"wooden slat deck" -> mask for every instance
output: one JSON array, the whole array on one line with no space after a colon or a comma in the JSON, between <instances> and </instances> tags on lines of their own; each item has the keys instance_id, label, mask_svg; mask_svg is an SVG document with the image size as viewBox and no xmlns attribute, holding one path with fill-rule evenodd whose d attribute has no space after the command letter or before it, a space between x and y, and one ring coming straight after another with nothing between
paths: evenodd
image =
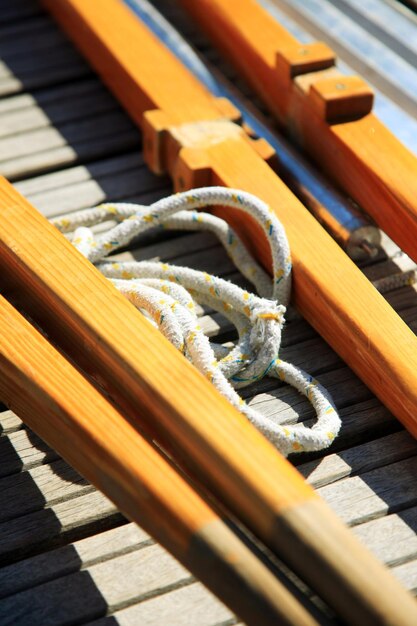
<instances>
[{"instance_id":1,"label":"wooden slat deck","mask_svg":"<svg viewBox=\"0 0 417 626\"><path fill-rule=\"evenodd\" d=\"M237 623L237 619L146 534L123 517L110 502L87 483L24 425L11 411L4 409L0 414L0 624L26 625L94 624L98 626L169 625L217 626ZM0 26L0 170L48 217L108 200L131 200L147 204L171 192L169 181L149 174L143 163L139 132L35 0L1 0ZM342 433L326 455L293 458L302 473L379 558L388 564L406 587L417 594L417 485L417 444L306 322L295 315L285 330L282 356L313 373L331 392L343 418ZM208 234L144 235L140 248L122 254L126 257L166 259L237 279L232 265L215 240ZM265 379L243 395L258 409L287 423L312 419L311 407L292 389ZM378 258L362 267L372 280L414 267L389 240ZM388 292L387 298L414 331L417 327L417 297L415 285ZM205 312L201 322L210 333L226 340L233 338L231 326L219 316ZM202 37L185 25L186 31L211 58L216 58Z\"/></svg>"}]
</instances>

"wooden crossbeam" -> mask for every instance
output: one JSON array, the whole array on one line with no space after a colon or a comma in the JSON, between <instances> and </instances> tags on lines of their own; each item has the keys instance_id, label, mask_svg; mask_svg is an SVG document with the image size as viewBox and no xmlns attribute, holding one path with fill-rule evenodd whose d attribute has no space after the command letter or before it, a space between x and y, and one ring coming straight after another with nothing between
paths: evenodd
<instances>
[{"instance_id":1,"label":"wooden crossbeam","mask_svg":"<svg viewBox=\"0 0 417 626\"><path fill-rule=\"evenodd\" d=\"M413 259L417 261L417 159L385 126L372 112L373 95L369 86L359 77L342 75L335 66L335 54L323 43L302 44L265 11L256 0L181 0L183 4L213 41L258 93L283 126L287 127L303 148L313 156L323 170L336 180L373 218L380 227Z\"/></svg>"}]
</instances>

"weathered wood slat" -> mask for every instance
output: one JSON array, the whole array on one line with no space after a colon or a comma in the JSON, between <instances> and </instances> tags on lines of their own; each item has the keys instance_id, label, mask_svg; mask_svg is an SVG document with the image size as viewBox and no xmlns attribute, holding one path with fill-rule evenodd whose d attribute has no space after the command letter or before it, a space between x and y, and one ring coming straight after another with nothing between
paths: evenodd
<instances>
[{"instance_id":1,"label":"weathered wood slat","mask_svg":"<svg viewBox=\"0 0 417 626\"><path fill-rule=\"evenodd\" d=\"M31 20L27 22L13 24L8 28L3 27L0 32L0 57L11 65L18 58L20 68L30 68L31 64L24 61L28 57L27 53L22 45L22 40L30 38L31 46L31 57L39 54L41 50L49 50L67 45L67 41L64 37L62 33L58 31L53 23L45 15L35 20Z\"/></svg>"},{"instance_id":2,"label":"weathered wood slat","mask_svg":"<svg viewBox=\"0 0 417 626\"><path fill-rule=\"evenodd\" d=\"M25 428L21 428L15 432L11 432L8 436L4 435L0 438L0 478L23 470L27 470L38 465L56 460L59 458L56 452L47 446L37 435ZM4 423L3 420L1 415L0 420L1 427ZM16 415L16 420L20 421Z\"/></svg>"},{"instance_id":3,"label":"weathered wood slat","mask_svg":"<svg viewBox=\"0 0 417 626\"><path fill-rule=\"evenodd\" d=\"M321 459L298 465L298 469L311 485L318 488L354 474L361 474L382 465L387 465L417 454L417 442L406 431L401 431L382 438L326 456Z\"/></svg>"},{"instance_id":4,"label":"weathered wood slat","mask_svg":"<svg viewBox=\"0 0 417 626\"><path fill-rule=\"evenodd\" d=\"M417 468L417 456L382 467L352 478L347 478L330 485L318 489L318 493L322 496L336 513L349 525L354 525L403 509L417 505L417 484L415 480Z\"/></svg>"},{"instance_id":5,"label":"weathered wood slat","mask_svg":"<svg viewBox=\"0 0 417 626\"><path fill-rule=\"evenodd\" d=\"M95 563L110 559L109 564L105 570L111 571L113 557L118 554L133 551L148 545L148 537L132 523L124 526L78 542L70 546L61 548L43 555L39 555L0 570L0 596L6 596L66 575L65 584L77 586L76 577L68 578L68 574L75 572L80 568L88 568ZM413 527L416 522L417 508L366 523L355 528L355 534L373 550L381 560L394 565L402 560L412 558L417 550L417 542ZM395 533L396 545L386 542L386 532ZM121 602L121 596L116 591L115 604ZM48 603L48 595L43 595L43 602ZM63 582L58 586L59 590L64 586ZM170 606L173 599L167 599ZM3 608L0 603L0 613ZM136 561L135 555L131 558Z\"/></svg>"},{"instance_id":6,"label":"weathered wood slat","mask_svg":"<svg viewBox=\"0 0 417 626\"><path fill-rule=\"evenodd\" d=\"M0 523L17 518L46 507L50 507L62 501L66 501L92 491L93 487L66 463L61 459L48 464L42 465L27 471L22 472L16 475L5 477L0 480Z\"/></svg>"},{"instance_id":7,"label":"weathered wood slat","mask_svg":"<svg viewBox=\"0 0 417 626\"><path fill-rule=\"evenodd\" d=\"M358 493L363 483L371 485L367 492L368 502L362 512L368 517L380 514L380 492L386 494L387 476L396 475L405 469L392 464L416 453L415 443L410 439L408 447L402 443L407 434L402 432L386 437L385 441L377 440L325 458L319 463L313 462L299 466L300 470L310 483L318 487L332 483L354 472L361 473L360 480L351 479L345 486L345 490L352 490L354 501L361 499ZM79 497L92 488L67 465L61 459L46 465L41 465L31 470L0 480L0 521L12 519L46 507L50 507L63 500ZM330 488L321 492L331 505L338 506L336 493L340 490ZM410 496L413 504L413 492L402 496L400 504L408 503ZM399 495L393 505L390 491L387 502L391 507L398 506ZM353 516L358 514L355 510L346 521L357 522ZM382 468L376 480L374 470ZM415 459L409 459L408 465L414 466ZM349 465L344 459L353 459Z\"/></svg>"},{"instance_id":8,"label":"weathered wood slat","mask_svg":"<svg viewBox=\"0 0 417 626\"><path fill-rule=\"evenodd\" d=\"M42 510L0 524L0 563L17 560L28 554L51 548L58 543L63 541L64 537L71 540L71 533L79 538L84 534L98 532L102 529L110 528L120 523L123 518L110 501L98 492L93 492L71 500L63 502Z\"/></svg>"},{"instance_id":9,"label":"weathered wood slat","mask_svg":"<svg viewBox=\"0 0 417 626\"><path fill-rule=\"evenodd\" d=\"M413 507L396 514L391 514L378 519L363 523L353 528L355 535L366 545L373 551L376 556L390 566L395 566L404 562L417 558L417 537L416 533L417 523L417 507Z\"/></svg>"},{"instance_id":10,"label":"weathered wood slat","mask_svg":"<svg viewBox=\"0 0 417 626\"><path fill-rule=\"evenodd\" d=\"M230 626L238 623L228 610L199 583L193 583L182 588L124 609L116 612L111 616L90 622L87 626L113 626L116 619L119 626L132 626L137 623L143 626L160 626L164 624L171 626L221 626ZM239 622L240 626L244 625Z\"/></svg>"},{"instance_id":11,"label":"weathered wood slat","mask_svg":"<svg viewBox=\"0 0 417 626\"><path fill-rule=\"evenodd\" d=\"M59 211L61 203L61 195L80 183L92 182L99 186L104 180L132 170L136 173L144 167L144 161L142 153L138 150L134 152L106 158L85 165L81 165L23 180L15 184L16 188L32 202L33 202L42 213L48 208ZM73 205L63 210L78 210L87 205L83 196L73 193ZM120 188L115 190L118 198L121 192ZM160 182L162 178L156 177Z\"/></svg>"},{"instance_id":12,"label":"weathered wood slat","mask_svg":"<svg viewBox=\"0 0 417 626\"><path fill-rule=\"evenodd\" d=\"M86 77L91 75L91 71L84 61L69 48L64 48L51 54L47 49L42 56L36 56L36 61L26 68L26 59L23 63L18 59L0 64L0 96L6 96L21 92L24 90L44 88L57 83Z\"/></svg>"},{"instance_id":13,"label":"weathered wood slat","mask_svg":"<svg viewBox=\"0 0 417 626\"><path fill-rule=\"evenodd\" d=\"M399 566L393 569L393 573L402 584L406 588L413 593L416 594L417 590L417 560Z\"/></svg>"},{"instance_id":14,"label":"weathered wood slat","mask_svg":"<svg viewBox=\"0 0 417 626\"><path fill-rule=\"evenodd\" d=\"M60 130L51 127L30 131L24 134L3 138L0 142L0 161L10 160L10 156L15 159L42 151L49 151L65 145L74 146L80 142L96 138L100 135L122 133L128 130L138 137L129 121L118 112L107 112L92 118L88 117L76 122L71 122L62 126Z\"/></svg>"},{"instance_id":15,"label":"weathered wood slat","mask_svg":"<svg viewBox=\"0 0 417 626\"><path fill-rule=\"evenodd\" d=\"M53 126L58 126L78 119L89 118L113 110L118 109L118 105L103 88L98 87L95 91L82 94L78 93L74 94L68 94L68 98L63 101L53 102L45 107L35 106L30 106L18 109L2 115L2 121L0 129L0 138ZM76 99L76 106L74 106L74 96Z\"/></svg>"},{"instance_id":16,"label":"weathered wood slat","mask_svg":"<svg viewBox=\"0 0 417 626\"><path fill-rule=\"evenodd\" d=\"M0 568L0 597L5 597L89 567L129 552L138 550L155 542L141 528L131 522L123 525L47 552L19 561L13 564Z\"/></svg>"},{"instance_id":17,"label":"weathered wood slat","mask_svg":"<svg viewBox=\"0 0 417 626\"><path fill-rule=\"evenodd\" d=\"M31 626L56 626L63 624L84 622L103 615L109 610L111 611L128 604L157 595L182 586L192 581L191 574L169 555L159 545L152 545L92 566L86 571L77 572L48 582L0 601L0 620L3 625L26 626L30 620Z\"/></svg>"},{"instance_id":18,"label":"weathered wood slat","mask_svg":"<svg viewBox=\"0 0 417 626\"><path fill-rule=\"evenodd\" d=\"M5 410L0 413L0 434L6 434L14 432L23 428L22 421L10 410Z\"/></svg>"}]
</instances>

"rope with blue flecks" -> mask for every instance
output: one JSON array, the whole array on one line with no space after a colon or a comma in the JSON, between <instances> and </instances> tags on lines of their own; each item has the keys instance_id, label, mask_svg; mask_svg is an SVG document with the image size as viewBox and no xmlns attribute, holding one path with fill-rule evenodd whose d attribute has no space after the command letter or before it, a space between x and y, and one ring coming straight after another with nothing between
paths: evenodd
<instances>
[{"instance_id":1,"label":"rope with blue flecks","mask_svg":"<svg viewBox=\"0 0 417 626\"><path fill-rule=\"evenodd\" d=\"M219 187L207 187L173 195L148 207L127 203L107 204L77 212L53 220L54 225L63 233L71 233L70 239L76 248L88 259L139 309L147 314L171 342L214 384L216 388L286 455L293 452L320 450L330 445L340 429L340 421L329 395L316 380L298 368L280 359L279 354L284 316L289 300L291 284L291 263L289 245L283 228L271 208L250 193ZM228 281L204 272L160 262L113 262L104 258L126 244L139 234L156 225L171 229L194 230L208 230L216 235L239 270L254 286L259 296ZM235 390L265 377L272 376L291 385L308 398L316 412L317 420L310 429L302 424L281 425L275 419L263 415L246 404ZM273 269L272 279L251 256L233 229L223 220L199 209L220 205L240 209L250 215L260 225L270 244ZM196 303L207 306L223 314L237 328L238 340L232 348L211 342L200 327L195 308ZM96 236L90 227L110 221L118 223Z\"/></svg>"}]
</instances>

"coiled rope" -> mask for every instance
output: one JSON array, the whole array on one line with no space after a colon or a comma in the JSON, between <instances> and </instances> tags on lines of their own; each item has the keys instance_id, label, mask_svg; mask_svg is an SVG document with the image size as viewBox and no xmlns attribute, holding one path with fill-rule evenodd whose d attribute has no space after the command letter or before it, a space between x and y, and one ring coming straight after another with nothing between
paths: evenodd
<instances>
[{"instance_id":1,"label":"coiled rope","mask_svg":"<svg viewBox=\"0 0 417 626\"><path fill-rule=\"evenodd\" d=\"M122 203L102 205L63 216L51 221L62 233L69 233L74 246L88 259L139 309L147 313L165 336L210 380L219 391L257 427L284 455L295 452L320 450L330 445L340 429L340 421L329 394L315 379L300 369L280 359L279 354L284 316L289 300L291 284L291 263L289 246L283 227L269 206L258 198L246 192L219 187L207 187L173 195L148 206ZM204 272L160 262L113 262L103 260L112 252L129 243L134 237L150 228L158 225L168 229L207 230L216 235L239 270L254 286L259 295L248 291L228 281ZM248 406L235 390L261 379L265 376L274 377L294 387L310 401L316 412L316 422L310 429L301 424L283 425ZM270 244L273 269L272 279L251 256L233 229L223 220L198 209L220 205L241 209L252 217L261 227ZM200 327L195 308L196 303L210 307L224 315L237 329L238 340L232 348L211 342ZM118 223L96 237L90 227L110 221Z\"/></svg>"}]
</instances>

